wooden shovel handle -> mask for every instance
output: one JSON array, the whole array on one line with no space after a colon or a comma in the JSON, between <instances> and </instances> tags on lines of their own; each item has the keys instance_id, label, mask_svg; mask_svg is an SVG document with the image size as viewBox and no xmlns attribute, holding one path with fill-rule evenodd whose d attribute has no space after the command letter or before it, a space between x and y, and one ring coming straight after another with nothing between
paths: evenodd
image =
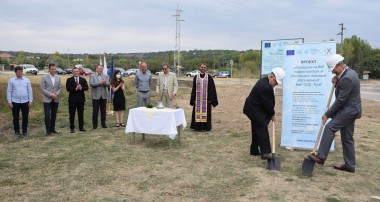
<instances>
[{"instance_id":1,"label":"wooden shovel handle","mask_svg":"<svg viewBox=\"0 0 380 202\"><path fill-rule=\"evenodd\" d=\"M272 145L272 149L273 151L271 152L275 154L275 121L273 121L272 128L272 139L273 137Z\"/></svg>"},{"instance_id":2,"label":"wooden shovel handle","mask_svg":"<svg viewBox=\"0 0 380 202\"><path fill-rule=\"evenodd\" d=\"M313 149L313 153L316 153L317 149L320 139L322 131L324 126L323 121L320 126L320 127L316 141ZM335 84L334 82L331 88L329 97L325 111L327 111L330 105L331 101L335 86Z\"/></svg>"}]
</instances>

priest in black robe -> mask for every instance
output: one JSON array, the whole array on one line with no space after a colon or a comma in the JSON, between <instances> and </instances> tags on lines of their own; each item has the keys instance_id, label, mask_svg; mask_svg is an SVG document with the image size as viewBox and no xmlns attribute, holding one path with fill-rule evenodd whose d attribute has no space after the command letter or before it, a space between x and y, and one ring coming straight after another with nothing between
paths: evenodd
<instances>
[{"instance_id":1,"label":"priest in black robe","mask_svg":"<svg viewBox=\"0 0 380 202\"><path fill-rule=\"evenodd\" d=\"M201 64L200 69L200 73L194 77L192 91L190 101L190 105L193 106L192 115L192 119L191 123L190 128L199 131L210 131L212 127L212 120L211 115L212 107L216 107L218 104L216 89L215 84L211 75L206 73L206 68L207 70L206 64Z\"/></svg>"}]
</instances>

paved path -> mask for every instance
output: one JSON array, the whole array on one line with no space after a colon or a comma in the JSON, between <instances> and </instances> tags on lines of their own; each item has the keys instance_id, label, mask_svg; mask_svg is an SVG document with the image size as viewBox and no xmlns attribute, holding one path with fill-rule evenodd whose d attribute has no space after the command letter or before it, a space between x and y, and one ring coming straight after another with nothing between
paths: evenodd
<instances>
[{"instance_id":1,"label":"paved path","mask_svg":"<svg viewBox=\"0 0 380 202\"><path fill-rule=\"evenodd\" d=\"M380 101L380 85L365 84L361 84L361 95L362 99L367 99L371 100Z\"/></svg>"}]
</instances>

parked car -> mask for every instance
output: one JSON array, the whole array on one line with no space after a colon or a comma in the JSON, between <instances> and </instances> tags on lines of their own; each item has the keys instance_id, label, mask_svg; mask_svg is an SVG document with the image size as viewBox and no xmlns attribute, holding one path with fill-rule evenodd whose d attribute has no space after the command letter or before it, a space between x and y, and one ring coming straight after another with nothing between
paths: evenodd
<instances>
[{"instance_id":1,"label":"parked car","mask_svg":"<svg viewBox=\"0 0 380 202\"><path fill-rule=\"evenodd\" d=\"M63 68L56 67L56 73L59 74L65 75L66 73L67 72L62 69Z\"/></svg>"},{"instance_id":2,"label":"parked car","mask_svg":"<svg viewBox=\"0 0 380 202\"><path fill-rule=\"evenodd\" d=\"M194 70L190 72L188 72L187 71L186 76L191 77L193 77L200 73L200 71L198 70Z\"/></svg>"},{"instance_id":3,"label":"parked car","mask_svg":"<svg viewBox=\"0 0 380 202\"><path fill-rule=\"evenodd\" d=\"M230 72L228 71L220 71L222 72L218 72L218 73L213 75L214 78L230 78L231 76Z\"/></svg>"},{"instance_id":4,"label":"parked car","mask_svg":"<svg viewBox=\"0 0 380 202\"><path fill-rule=\"evenodd\" d=\"M123 77L129 76L128 75L127 71L126 71L122 68L118 67L114 67L114 71L117 70L119 70L121 73ZM108 71L108 75L111 77L113 75L110 75L110 68Z\"/></svg>"},{"instance_id":5,"label":"parked car","mask_svg":"<svg viewBox=\"0 0 380 202\"><path fill-rule=\"evenodd\" d=\"M90 75L94 73L91 69L87 68L78 68L79 70L79 74L82 75L86 75L84 76Z\"/></svg>"},{"instance_id":6,"label":"parked car","mask_svg":"<svg viewBox=\"0 0 380 202\"><path fill-rule=\"evenodd\" d=\"M136 75L136 74L139 70L135 68L130 68L132 69L128 69L126 72L128 76L132 75Z\"/></svg>"},{"instance_id":7,"label":"parked car","mask_svg":"<svg viewBox=\"0 0 380 202\"><path fill-rule=\"evenodd\" d=\"M27 74L32 74L36 75L40 72L39 71L34 65L30 64L21 64L16 66L21 66L23 68L23 72Z\"/></svg>"},{"instance_id":8,"label":"parked car","mask_svg":"<svg viewBox=\"0 0 380 202\"><path fill-rule=\"evenodd\" d=\"M65 74L72 74L72 68L67 68L63 70L67 73Z\"/></svg>"}]
</instances>

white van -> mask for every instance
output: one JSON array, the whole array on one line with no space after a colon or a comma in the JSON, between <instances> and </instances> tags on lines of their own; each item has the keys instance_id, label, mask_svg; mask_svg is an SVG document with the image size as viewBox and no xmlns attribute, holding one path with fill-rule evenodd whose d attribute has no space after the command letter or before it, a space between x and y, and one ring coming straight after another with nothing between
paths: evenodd
<instances>
[{"instance_id":1,"label":"white van","mask_svg":"<svg viewBox=\"0 0 380 202\"><path fill-rule=\"evenodd\" d=\"M36 75L40 72L39 71L34 65L30 64L21 64L16 66L20 66L24 69L23 70L24 75L25 73L28 74L32 74Z\"/></svg>"}]
</instances>

